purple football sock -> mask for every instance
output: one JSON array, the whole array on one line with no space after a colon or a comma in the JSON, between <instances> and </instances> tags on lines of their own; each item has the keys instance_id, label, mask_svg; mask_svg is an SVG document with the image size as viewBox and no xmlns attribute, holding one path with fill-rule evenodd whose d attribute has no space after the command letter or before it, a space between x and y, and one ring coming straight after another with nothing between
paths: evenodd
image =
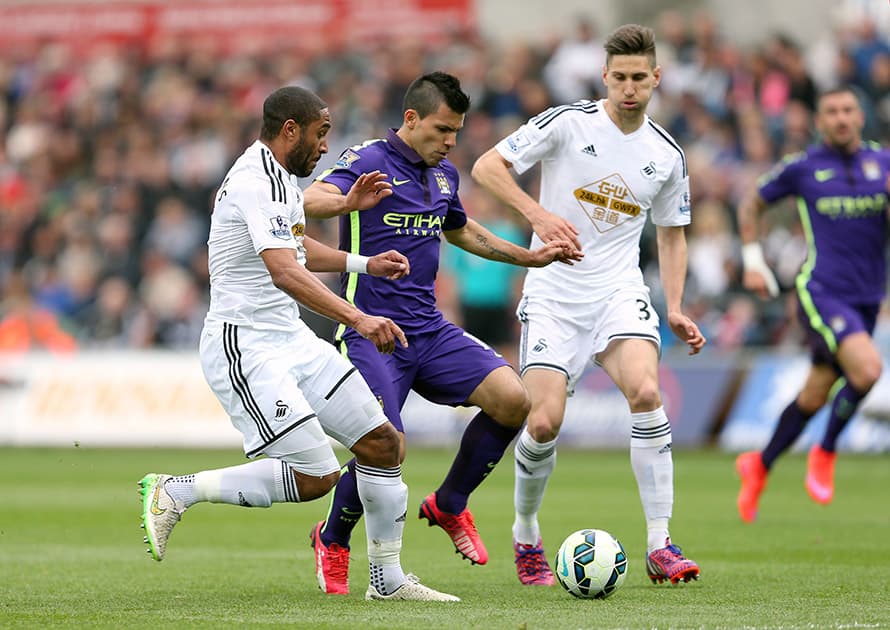
<instances>
[{"instance_id":1,"label":"purple football sock","mask_svg":"<svg viewBox=\"0 0 890 630\"><path fill-rule=\"evenodd\" d=\"M866 396L868 392L860 392L853 388L848 382L837 392L832 403L829 419L821 445L822 449L829 452L835 452L837 438L849 421L862 399Z\"/></svg>"},{"instance_id":2,"label":"purple football sock","mask_svg":"<svg viewBox=\"0 0 890 630\"><path fill-rule=\"evenodd\" d=\"M469 496L482 482L500 460L511 441L518 433L520 428L509 428L498 423L481 410L471 421L464 432L458 452L449 471L442 484L436 492L436 502L439 509L452 514L458 514L466 508Z\"/></svg>"},{"instance_id":3,"label":"purple football sock","mask_svg":"<svg viewBox=\"0 0 890 630\"><path fill-rule=\"evenodd\" d=\"M321 532L321 539L325 546L336 543L348 549L352 531L358 523L363 513L363 507L359 496L355 469L356 461L354 457L344 467L339 480L333 491L329 512L326 518L326 523Z\"/></svg>"},{"instance_id":4,"label":"purple football sock","mask_svg":"<svg viewBox=\"0 0 890 630\"><path fill-rule=\"evenodd\" d=\"M798 405L795 399L786 408L781 415L777 426L768 444L761 453L761 458L765 467L769 470L774 462L783 452L789 448L802 432L812 414L805 413Z\"/></svg>"}]
</instances>

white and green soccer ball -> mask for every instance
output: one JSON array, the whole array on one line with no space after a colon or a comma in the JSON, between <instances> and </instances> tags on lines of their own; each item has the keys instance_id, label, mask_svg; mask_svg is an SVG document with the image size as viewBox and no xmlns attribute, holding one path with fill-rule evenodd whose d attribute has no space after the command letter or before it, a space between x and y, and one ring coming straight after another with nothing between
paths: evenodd
<instances>
[{"instance_id":1,"label":"white and green soccer ball","mask_svg":"<svg viewBox=\"0 0 890 630\"><path fill-rule=\"evenodd\" d=\"M560 584L571 594L579 598L600 599L608 597L618 589L625 580L627 569L627 557L622 545L617 539L608 532L597 529L583 529L570 534L559 548L556 563L556 576Z\"/></svg>"}]
</instances>

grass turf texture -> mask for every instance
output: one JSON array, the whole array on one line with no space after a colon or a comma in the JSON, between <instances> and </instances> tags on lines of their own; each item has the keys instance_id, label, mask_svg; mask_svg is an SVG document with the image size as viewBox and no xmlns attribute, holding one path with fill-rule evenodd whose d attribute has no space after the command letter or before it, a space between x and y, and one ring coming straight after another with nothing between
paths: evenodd
<instances>
[{"instance_id":1,"label":"grass turf texture","mask_svg":"<svg viewBox=\"0 0 890 630\"><path fill-rule=\"evenodd\" d=\"M461 596L461 604L363 601L368 582L363 523L354 538L349 597L326 597L317 589L307 531L327 510L327 497L308 504L273 505L269 510L200 504L188 511L171 536L165 561L156 564L144 551L136 482L148 471L181 473L241 463L237 452L71 449L0 449L0 627L215 628L231 627L372 628L854 628L890 626L890 467L887 456L840 456L837 467L837 490L834 503L826 507L811 502L803 489L804 458L792 455L778 462L762 501L760 520L752 526L740 523L734 507L737 484L731 455L713 452L677 452L675 512L671 530L676 542L703 567L701 581L673 586L651 584L644 571L645 528L627 453L562 451L541 514L544 539L551 556L567 533L585 527L604 528L620 538L629 555L629 574L622 588L606 601L577 600L558 587L522 587L515 576L510 530L512 519L512 463L509 455L470 500L478 527L492 557L486 566L472 566L457 557L445 533L416 519L417 506L425 494L436 487L450 464L451 451L412 450L403 470L410 494L402 564L432 586Z\"/></svg>"}]
</instances>

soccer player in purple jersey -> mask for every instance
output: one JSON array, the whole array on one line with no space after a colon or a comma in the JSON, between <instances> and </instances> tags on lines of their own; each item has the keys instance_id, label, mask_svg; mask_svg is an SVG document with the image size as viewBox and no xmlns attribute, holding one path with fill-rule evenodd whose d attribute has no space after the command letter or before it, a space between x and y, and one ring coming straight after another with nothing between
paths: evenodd
<instances>
[{"instance_id":1,"label":"soccer player in purple jersey","mask_svg":"<svg viewBox=\"0 0 890 630\"><path fill-rule=\"evenodd\" d=\"M389 418L401 433L404 455L404 429L400 411L411 388L432 402L454 406L474 405L480 408L465 430L455 459L441 486L422 501L419 516L447 531L458 553L475 564L486 564L488 556L467 506L469 496L489 474L519 430L529 409L528 393L515 371L493 349L446 320L436 304L435 289L441 239L484 258L529 267L544 266L556 260L571 263L582 255L566 240L558 240L531 251L500 238L466 215L458 195L459 171L447 159L471 103L455 77L439 71L419 77L409 87L404 98L404 118L400 129L391 129L384 139L371 140L345 150L334 167L321 175L306 191L305 208L312 217L340 216L340 248L350 253L350 263L341 279L341 295L354 305L399 323L410 344L384 357L352 329L341 325L335 333L336 344L365 377ZM363 511L357 490L354 458L344 467L327 519L317 524L311 534L319 586L327 593L346 594L350 535ZM394 284L367 281L367 275L359 275L365 257L395 247L410 260L411 274ZM345 194L363 175L379 185L379 202L371 208L348 207Z\"/></svg>"},{"instance_id":2,"label":"soccer player in purple jersey","mask_svg":"<svg viewBox=\"0 0 890 630\"><path fill-rule=\"evenodd\" d=\"M823 141L804 152L788 156L758 183L758 187L738 208L739 229L743 246L744 286L763 297L778 295L779 288L758 244L758 216L769 204L788 196L795 195L808 246L808 255L797 276L798 316L807 336L812 364L802 389L781 415L771 439L763 450L739 454L735 464L742 483L737 502L740 517L747 523L756 520L759 499L774 461L796 440L811 417L832 398L829 421L821 443L813 446L809 453L805 486L813 501L827 505L833 498L837 438L862 400L878 380L883 365L872 335L886 286L885 244L888 230L888 193L890 189L890 152L876 144L862 141L864 114L853 91L845 87L823 92L818 101L815 123Z\"/></svg>"}]
</instances>

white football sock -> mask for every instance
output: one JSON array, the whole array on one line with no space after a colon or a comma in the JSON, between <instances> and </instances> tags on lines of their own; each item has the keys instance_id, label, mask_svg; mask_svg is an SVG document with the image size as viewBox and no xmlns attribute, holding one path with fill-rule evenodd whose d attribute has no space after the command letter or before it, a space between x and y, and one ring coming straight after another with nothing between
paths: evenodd
<instances>
[{"instance_id":1,"label":"white football sock","mask_svg":"<svg viewBox=\"0 0 890 630\"><path fill-rule=\"evenodd\" d=\"M637 482L647 524L647 546L649 552L666 545L665 541L669 538L668 523L672 514L673 496L673 468L671 448L671 428L663 407L656 410L631 414L632 420L632 431L630 443L630 454L632 466Z\"/></svg>"},{"instance_id":2,"label":"white football sock","mask_svg":"<svg viewBox=\"0 0 890 630\"><path fill-rule=\"evenodd\" d=\"M368 545L368 555L371 583L382 595L390 594L407 581L400 563L400 552L402 544L402 537L407 511L408 488L402 481L400 466L393 468L378 468L356 463L356 477L359 495L363 504Z\"/></svg>"},{"instance_id":3,"label":"white football sock","mask_svg":"<svg viewBox=\"0 0 890 630\"><path fill-rule=\"evenodd\" d=\"M519 433L514 449L514 467L515 473L514 496L515 518L512 530L514 538L521 544L536 545L540 537L540 530L537 518L547 483L555 467L556 461L556 439L543 443L536 442L526 429Z\"/></svg>"},{"instance_id":4,"label":"white football sock","mask_svg":"<svg viewBox=\"0 0 890 630\"><path fill-rule=\"evenodd\" d=\"M275 502L299 502L299 496L295 479L291 468L286 462L272 458L265 458L241 465L175 477L167 481L165 488L174 498L183 502L187 508L197 502L223 503L251 507L268 507Z\"/></svg>"}]
</instances>

